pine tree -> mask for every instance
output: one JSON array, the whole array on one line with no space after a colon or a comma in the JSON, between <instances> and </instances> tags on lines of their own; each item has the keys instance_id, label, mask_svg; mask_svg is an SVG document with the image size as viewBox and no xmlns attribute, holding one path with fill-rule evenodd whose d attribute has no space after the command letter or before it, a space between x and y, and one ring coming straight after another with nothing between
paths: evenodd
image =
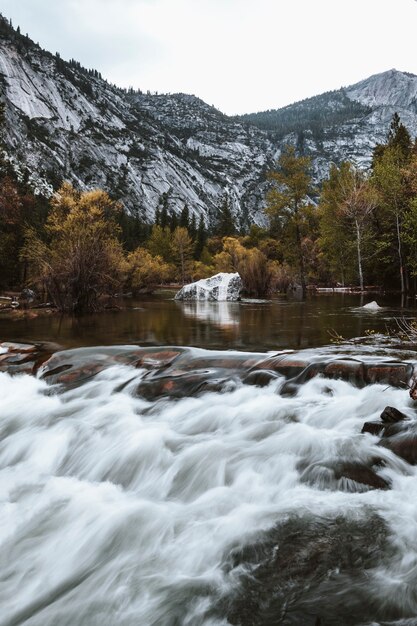
<instances>
[{"instance_id":1,"label":"pine tree","mask_svg":"<svg viewBox=\"0 0 417 626\"><path fill-rule=\"evenodd\" d=\"M216 234L222 237L232 236L236 233L236 229L230 205L230 200L228 194L225 194L223 197L219 212L218 220L217 221Z\"/></svg>"},{"instance_id":2,"label":"pine tree","mask_svg":"<svg viewBox=\"0 0 417 626\"><path fill-rule=\"evenodd\" d=\"M402 123L399 115L396 111L392 118L387 136L387 140L385 144L377 144L373 150L372 169L374 169L378 161L382 159L387 148L394 148L398 149L398 154L403 165L407 163L411 157L414 147L409 133L405 126Z\"/></svg>"},{"instance_id":3,"label":"pine tree","mask_svg":"<svg viewBox=\"0 0 417 626\"><path fill-rule=\"evenodd\" d=\"M406 128L401 122L400 117L396 111L393 116L388 134L387 147L397 147L402 155L404 162L408 160L411 155L412 145L410 134Z\"/></svg>"},{"instance_id":4,"label":"pine tree","mask_svg":"<svg viewBox=\"0 0 417 626\"><path fill-rule=\"evenodd\" d=\"M181 212L179 221L179 225L181 228L185 228L189 230L190 223L189 212L188 206L185 204Z\"/></svg>"},{"instance_id":5,"label":"pine tree","mask_svg":"<svg viewBox=\"0 0 417 626\"><path fill-rule=\"evenodd\" d=\"M310 158L297 156L293 146L286 146L283 151L278 161L278 169L270 173L269 177L275 185L268 194L266 212L272 219L277 221L281 228L285 229L286 242L295 250L303 295L306 296L306 276L305 261L303 251L303 233L304 209L308 206L309 200L308 196L312 189L310 171Z\"/></svg>"},{"instance_id":6,"label":"pine tree","mask_svg":"<svg viewBox=\"0 0 417 626\"><path fill-rule=\"evenodd\" d=\"M396 251L400 278L400 288L402 293L406 291L407 276L404 259L403 240L403 219L407 204L407 188L405 184L404 161L403 147L399 144L393 143L393 145L388 145L381 156L374 165L372 179L379 196L379 203L385 218L383 237L387 246Z\"/></svg>"},{"instance_id":7,"label":"pine tree","mask_svg":"<svg viewBox=\"0 0 417 626\"><path fill-rule=\"evenodd\" d=\"M196 218L194 213L193 213L190 221L189 232L190 235L193 240L197 239L196 238L197 232Z\"/></svg>"},{"instance_id":8,"label":"pine tree","mask_svg":"<svg viewBox=\"0 0 417 626\"><path fill-rule=\"evenodd\" d=\"M169 220L168 214L169 206L169 202L168 193L164 193L161 195L160 202L161 207L160 216L160 225L163 229L164 228L169 225L168 224Z\"/></svg>"},{"instance_id":9,"label":"pine tree","mask_svg":"<svg viewBox=\"0 0 417 626\"><path fill-rule=\"evenodd\" d=\"M178 218L176 213L174 212L176 211L172 211L171 214L169 221L169 227L172 233L173 233L178 226Z\"/></svg>"},{"instance_id":10,"label":"pine tree","mask_svg":"<svg viewBox=\"0 0 417 626\"><path fill-rule=\"evenodd\" d=\"M343 199L343 187L342 182L350 168L350 163L344 162L338 167L333 164L330 169L328 180L324 181L319 204L320 235L319 244L325 261L331 272L344 287L348 278L353 275L352 269L355 260L354 253L355 244L353 232L349 225L348 220L342 209Z\"/></svg>"},{"instance_id":11,"label":"pine tree","mask_svg":"<svg viewBox=\"0 0 417 626\"><path fill-rule=\"evenodd\" d=\"M196 260L200 260L201 256L207 240L208 236L203 216L200 217L199 225L197 230L195 248L194 255Z\"/></svg>"}]
</instances>

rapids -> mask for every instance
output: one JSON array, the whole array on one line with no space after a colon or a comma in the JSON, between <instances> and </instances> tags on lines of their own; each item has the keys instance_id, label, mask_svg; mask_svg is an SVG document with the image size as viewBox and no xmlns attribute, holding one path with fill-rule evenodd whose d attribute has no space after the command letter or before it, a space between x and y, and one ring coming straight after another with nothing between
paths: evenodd
<instances>
[{"instance_id":1,"label":"rapids","mask_svg":"<svg viewBox=\"0 0 417 626\"><path fill-rule=\"evenodd\" d=\"M386 404L403 411L413 424L416 420L414 405L405 390L377 383L359 389L348 382L316 376L297 387L291 395L281 395L285 377L279 375L263 388L236 380L217 391L201 392L191 397L146 399L138 390L148 371L123 363L112 363L109 367L66 387L36 375L0 373L0 626L224 626L228 624L257 625L416 624L417 609L417 469L379 444L376 436L361 433L364 422L378 418ZM389 488L371 489L334 470L344 463L368 464L378 457L375 473Z\"/></svg>"}]
</instances>

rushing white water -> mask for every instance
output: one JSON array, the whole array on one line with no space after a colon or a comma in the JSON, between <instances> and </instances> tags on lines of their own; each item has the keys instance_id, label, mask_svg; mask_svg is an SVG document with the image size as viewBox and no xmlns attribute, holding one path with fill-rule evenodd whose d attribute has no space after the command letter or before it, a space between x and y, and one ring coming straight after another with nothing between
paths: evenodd
<instances>
[{"instance_id":1,"label":"rushing white water","mask_svg":"<svg viewBox=\"0 0 417 626\"><path fill-rule=\"evenodd\" d=\"M279 381L263 389L244 385L226 393L209 393L197 398L151 403L133 395L132 367L119 365L106 370L82 386L57 395L45 383L32 377L0 374L0 624L38 626L134 626L219 625L228 623L222 615L208 617L207 609L231 584L223 564L232 546L243 545L293 512L331 518L342 514L357 519L371 509L385 520L396 553L369 576L368 588L382 604L389 601L402 608L405 614L417 614L417 471L386 449L376 447L377 437L359 434L365 420L376 418L388 403L415 417L407 392L376 385L359 390L347 383L316 378L302 386L296 396L286 399L276 393ZM365 461L378 454L387 464L378 474L393 482L391 490L352 491L331 487L316 470L338 459Z\"/></svg>"}]
</instances>

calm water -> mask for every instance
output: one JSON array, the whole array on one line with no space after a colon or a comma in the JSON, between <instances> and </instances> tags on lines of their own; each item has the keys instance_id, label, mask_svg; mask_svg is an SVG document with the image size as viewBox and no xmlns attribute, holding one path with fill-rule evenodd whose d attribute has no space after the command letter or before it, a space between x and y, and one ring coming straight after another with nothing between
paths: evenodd
<instances>
[{"instance_id":1,"label":"calm water","mask_svg":"<svg viewBox=\"0 0 417 626\"><path fill-rule=\"evenodd\" d=\"M220 349L231 348L256 351L286 348L296 349L323 346L330 342L330 331L335 331L346 339L363 335L368 331L384 332L388 326L395 326L394 317L413 317L416 313L416 302L413 298L407 301L402 309L400 299L381 295L323 294L312 296L304 302L282 298L269 301L249 300L237 303L179 302L173 300L173 294L169 292L126 302L127 310L112 311L78 319L55 315L29 320L9 320L0 318L0 339L5 340L39 340L56 342L64 347L119 344L162 345L181 345ZM360 309L361 304L365 304L375 298L384 308L376 312Z\"/></svg>"}]
</instances>

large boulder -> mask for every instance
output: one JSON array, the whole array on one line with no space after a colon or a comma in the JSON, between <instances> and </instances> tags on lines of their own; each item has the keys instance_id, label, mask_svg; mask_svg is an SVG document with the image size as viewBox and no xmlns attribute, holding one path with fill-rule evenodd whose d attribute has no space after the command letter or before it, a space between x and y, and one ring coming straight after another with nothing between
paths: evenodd
<instances>
[{"instance_id":1,"label":"large boulder","mask_svg":"<svg viewBox=\"0 0 417 626\"><path fill-rule=\"evenodd\" d=\"M202 279L193 283L184 286L175 296L175 300L195 300L218 301L238 301L243 286L242 281L238 273L219 273L207 279Z\"/></svg>"}]
</instances>

